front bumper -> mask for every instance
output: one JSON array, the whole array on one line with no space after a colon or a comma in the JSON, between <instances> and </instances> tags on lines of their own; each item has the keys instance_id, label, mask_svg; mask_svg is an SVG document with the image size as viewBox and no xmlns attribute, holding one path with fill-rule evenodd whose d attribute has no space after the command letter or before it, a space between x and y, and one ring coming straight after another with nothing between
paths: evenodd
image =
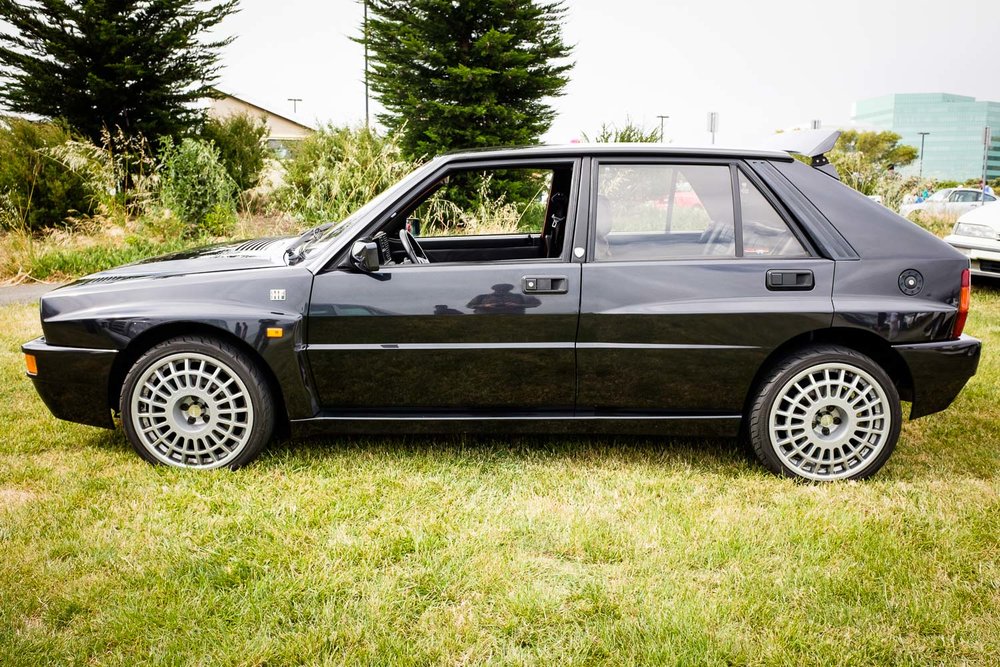
<instances>
[{"instance_id":1,"label":"front bumper","mask_svg":"<svg viewBox=\"0 0 1000 667\"><path fill-rule=\"evenodd\" d=\"M114 428L109 396L109 385L113 364L117 355L117 350L60 347L47 344L42 337L21 345L22 353L34 355L37 363L37 374L29 376L44 403L57 418L73 422L106 428Z\"/></svg>"},{"instance_id":2,"label":"front bumper","mask_svg":"<svg viewBox=\"0 0 1000 667\"><path fill-rule=\"evenodd\" d=\"M897 346L893 347L902 357L909 368L913 386L913 398L910 418L914 419L946 409L954 400L968 381L976 373L981 353L981 341L963 334L958 340Z\"/></svg>"}]
</instances>

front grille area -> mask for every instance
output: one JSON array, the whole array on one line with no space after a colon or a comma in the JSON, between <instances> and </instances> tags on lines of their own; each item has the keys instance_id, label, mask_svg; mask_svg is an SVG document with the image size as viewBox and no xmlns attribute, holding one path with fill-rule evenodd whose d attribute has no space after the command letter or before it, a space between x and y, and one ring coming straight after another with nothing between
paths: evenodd
<instances>
[{"instance_id":1,"label":"front grille area","mask_svg":"<svg viewBox=\"0 0 1000 667\"><path fill-rule=\"evenodd\" d=\"M984 272L1000 274L1000 261L984 260L979 260L979 269Z\"/></svg>"}]
</instances>

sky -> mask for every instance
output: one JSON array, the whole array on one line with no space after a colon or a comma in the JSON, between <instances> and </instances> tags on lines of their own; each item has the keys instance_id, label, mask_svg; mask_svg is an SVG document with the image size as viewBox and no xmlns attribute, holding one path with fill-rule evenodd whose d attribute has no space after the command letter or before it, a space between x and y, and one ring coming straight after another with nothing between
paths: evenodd
<instances>
[{"instance_id":1,"label":"sky","mask_svg":"<svg viewBox=\"0 0 1000 667\"><path fill-rule=\"evenodd\" d=\"M707 112L719 112L718 145L749 144L777 130L803 126L815 119L827 126L849 126L854 101L890 93L947 92L1000 101L1000 80L991 57L1000 0L969 0L955 5L923 0L565 0L564 40L575 47L571 59L575 62L565 94L550 101L558 114L544 142L567 143L598 132L602 123L624 124L628 119L647 128L659 127L658 115L666 115L665 139L679 145L708 144ZM219 88L263 106L314 123L355 124L364 122L363 47L350 39L360 34L364 8L354 0L241 0L241 12L226 19L218 31L238 38L225 50ZM302 98L295 115L289 98ZM372 116L380 107L373 97Z\"/></svg>"}]
</instances>

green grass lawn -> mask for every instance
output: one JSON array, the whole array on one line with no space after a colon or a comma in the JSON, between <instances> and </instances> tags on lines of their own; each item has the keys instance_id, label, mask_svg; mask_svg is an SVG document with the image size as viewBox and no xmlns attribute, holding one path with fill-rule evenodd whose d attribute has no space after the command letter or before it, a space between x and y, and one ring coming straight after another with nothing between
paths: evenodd
<instances>
[{"instance_id":1,"label":"green grass lawn","mask_svg":"<svg viewBox=\"0 0 1000 667\"><path fill-rule=\"evenodd\" d=\"M0 348L0 664L427 664L946 664L997 665L1000 656L1000 290L978 288L968 330L987 342L980 372L948 411L905 425L898 450L871 482L809 485L771 477L732 442L505 440L315 440L274 445L259 462L238 473L195 473L149 466L132 453L121 434L55 421L24 378L18 344L39 332L36 307L0 307L4 323Z\"/></svg>"}]
</instances>

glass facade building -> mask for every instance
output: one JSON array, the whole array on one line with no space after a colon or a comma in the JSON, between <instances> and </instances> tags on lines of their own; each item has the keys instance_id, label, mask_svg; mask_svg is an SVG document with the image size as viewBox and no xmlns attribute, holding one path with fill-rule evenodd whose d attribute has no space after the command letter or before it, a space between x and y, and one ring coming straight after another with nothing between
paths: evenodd
<instances>
[{"instance_id":1,"label":"glass facade building","mask_svg":"<svg viewBox=\"0 0 1000 667\"><path fill-rule=\"evenodd\" d=\"M912 164L899 170L905 174L917 174L921 167L924 176L947 180L963 181L982 176L984 152L984 127L991 127L991 144L987 159L987 179L1000 178L1000 103L976 100L972 97L940 93L916 94L894 94L860 101L855 104L853 117L856 122L895 132L903 137L901 142L921 149L921 132L928 132L924 139L924 155Z\"/></svg>"}]
</instances>

